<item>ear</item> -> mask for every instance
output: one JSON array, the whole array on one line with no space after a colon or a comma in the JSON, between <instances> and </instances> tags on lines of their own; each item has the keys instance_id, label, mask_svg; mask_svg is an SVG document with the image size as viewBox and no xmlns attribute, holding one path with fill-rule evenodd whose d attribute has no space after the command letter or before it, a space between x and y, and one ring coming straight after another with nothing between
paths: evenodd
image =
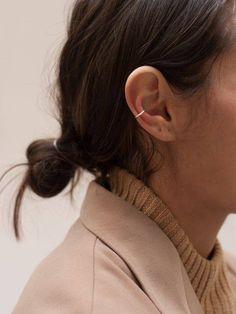
<instances>
[{"instance_id":1,"label":"ear","mask_svg":"<svg viewBox=\"0 0 236 314\"><path fill-rule=\"evenodd\" d=\"M125 89L125 95L127 103L134 116L135 116L145 110L145 112L137 118L137 121L146 131L157 139L163 141L173 141L176 139L175 122L174 118L175 118L173 107L174 95L162 73L154 67L148 66L143 66L134 70L129 76L126 82Z\"/></svg>"}]
</instances>

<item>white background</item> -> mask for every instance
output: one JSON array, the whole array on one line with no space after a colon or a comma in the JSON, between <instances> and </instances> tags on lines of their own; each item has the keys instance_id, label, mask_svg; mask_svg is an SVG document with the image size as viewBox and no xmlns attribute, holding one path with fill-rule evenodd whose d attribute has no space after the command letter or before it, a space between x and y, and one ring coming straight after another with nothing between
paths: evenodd
<instances>
[{"instance_id":1,"label":"white background","mask_svg":"<svg viewBox=\"0 0 236 314\"><path fill-rule=\"evenodd\" d=\"M57 137L58 131L58 125L54 117L54 104L49 94L50 86L54 78L53 73L54 65L59 51L63 43L66 26L66 20L72 1L65 0L35 1L37 0L6 1L0 0L0 37L1 41L0 54L0 166L1 174L7 167L20 162L25 162L25 151L30 142L35 139L53 136ZM71 225L79 215L80 206L88 183L92 178L88 173L84 173L75 191L75 202L71 204L69 198L64 193L50 199L41 199L31 193L27 193L24 199L21 216L24 233L24 238L19 244L15 241L11 225L12 212L16 190L19 185L24 169L24 165L11 172L0 185L0 313L10 314L26 282L33 270L42 258L48 254L56 245L60 243ZM230 215L220 232L219 236L224 248L236 254L236 215Z\"/></svg>"}]
</instances>

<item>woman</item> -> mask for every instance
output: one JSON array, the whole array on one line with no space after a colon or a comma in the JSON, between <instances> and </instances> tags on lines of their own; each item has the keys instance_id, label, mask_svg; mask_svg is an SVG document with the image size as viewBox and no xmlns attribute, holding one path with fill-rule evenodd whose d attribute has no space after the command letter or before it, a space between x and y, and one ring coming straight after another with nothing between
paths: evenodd
<instances>
[{"instance_id":1,"label":"woman","mask_svg":"<svg viewBox=\"0 0 236 314\"><path fill-rule=\"evenodd\" d=\"M212 0L99 0L95 1L81 0L75 2L68 29L67 39L60 56L58 68L57 100L60 116L61 134L59 140L49 139L34 141L27 150L28 168L17 197L14 215L15 238L19 239L18 220L20 206L24 190L28 187L43 198L57 195L72 181L71 193L78 180L80 169L86 169L96 177L89 184L79 218L71 227L63 242L44 258L32 275L14 309L13 314L55 313L68 314L109 313L146 314L163 313L167 314L194 313L236 313L236 257L223 250L217 235L227 216L236 212L236 105L236 85L235 12L234 1Z\"/></svg>"}]
</instances>

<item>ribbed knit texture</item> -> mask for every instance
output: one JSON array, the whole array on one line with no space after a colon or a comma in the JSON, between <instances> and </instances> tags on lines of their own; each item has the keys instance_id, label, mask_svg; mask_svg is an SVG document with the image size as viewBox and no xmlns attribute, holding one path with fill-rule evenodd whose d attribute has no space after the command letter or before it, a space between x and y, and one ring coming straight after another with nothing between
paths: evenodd
<instances>
[{"instance_id":1,"label":"ribbed knit texture","mask_svg":"<svg viewBox=\"0 0 236 314\"><path fill-rule=\"evenodd\" d=\"M226 277L226 266L223 251L221 244L217 238L213 250L209 259L205 258L197 252L186 233L178 223L171 211L160 197L151 188L147 186L140 180L126 170L115 166L110 173L110 183L112 192L133 205L139 210L156 222L158 225L169 238L175 246L184 265L195 292L202 306L205 313L210 314L214 313L221 314L235 314L236 311L233 307L233 295Z\"/></svg>"}]
</instances>

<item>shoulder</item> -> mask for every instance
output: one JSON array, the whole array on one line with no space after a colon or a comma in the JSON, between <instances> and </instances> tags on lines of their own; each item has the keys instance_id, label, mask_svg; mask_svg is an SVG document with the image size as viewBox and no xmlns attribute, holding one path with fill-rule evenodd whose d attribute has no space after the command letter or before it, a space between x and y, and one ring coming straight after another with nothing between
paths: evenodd
<instances>
[{"instance_id":1,"label":"shoulder","mask_svg":"<svg viewBox=\"0 0 236 314\"><path fill-rule=\"evenodd\" d=\"M70 314L75 313L88 314L92 313L96 314L121 313L127 314L136 313L159 313L151 301L139 286L138 282L126 263L116 252L91 232L78 220L71 228L68 233L63 242L41 261L34 271L26 284L14 309L12 314Z\"/></svg>"},{"instance_id":2,"label":"shoulder","mask_svg":"<svg viewBox=\"0 0 236 314\"><path fill-rule=\"evenodd\" d=\"M123 259L111 248L104 243L101 239L97 238L95 248L94 275L93 300L92 302L95 313L103 314L107 313L141 314L145 313L156 314L160 313L142 289L140 284L137 279Z\"/></svg>"},{"instance_id":3,"label":"shoulder","mask_svg":"<svg viewBox=\"0 0 236 314\"><path fill-rule=\"evenodd\" d=\"M79 305L82 313L89 313L89 308L93 279L93 247L97 238L85 229L78 220L75 229L75 224L70 228L66 236L62 242L44 258L40 262L31 275L22 292L14 309L12 314L50 314L76 313L77 306Z\"/></svg>"}]
</instances>

